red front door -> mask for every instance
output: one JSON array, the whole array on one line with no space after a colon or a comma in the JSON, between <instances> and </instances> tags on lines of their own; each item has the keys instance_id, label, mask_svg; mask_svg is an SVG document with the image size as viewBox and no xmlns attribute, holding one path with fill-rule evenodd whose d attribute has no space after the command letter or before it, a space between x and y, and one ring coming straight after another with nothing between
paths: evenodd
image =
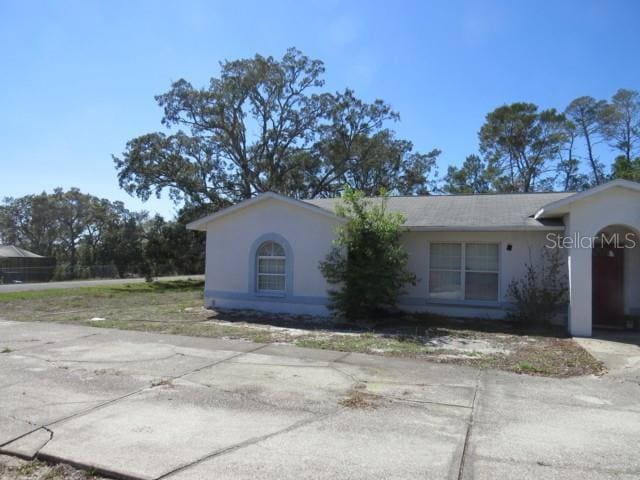
<instances>
[{"instance_id":1,"label":"red front door","mask_svg":"<svg viewBox=\"0 0 640 480\"><path fill-rule=\"evenodd\" d=\"M594 248L593 254L592 313L594 326L615 327L624 326L624 249L607 246Z\"/></svg>"}]
</instances>

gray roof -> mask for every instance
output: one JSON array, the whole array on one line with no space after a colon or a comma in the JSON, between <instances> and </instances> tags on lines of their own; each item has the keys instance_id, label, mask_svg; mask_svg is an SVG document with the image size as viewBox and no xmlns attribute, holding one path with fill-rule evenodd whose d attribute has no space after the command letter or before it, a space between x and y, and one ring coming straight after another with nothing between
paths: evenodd
<instances>
[{"instance_id":1,"label":"gray roof","mask_svg":"<svg viewBox=\"0 0 640 480\"><path fill-rule=\"evenodd\" d=\"M0 245L0 258L44 258L41 256L36 254L12 245Z\"/></svg>"},{"instance_id":2,"label":"gray roof","mask_svg":"<svg viewBox=\"0 0 640 480\"><path fill-rule=\"evenodd\" d=\"M543 219L537 220L532 217L544 206L574 194L570 192L562 193L527 193L505 194L449 195L390 197L387 205L390 210L403 213L406 218L405 226L411 229L424 230L544 230L562 227L562 221L558 219ZM332 212L338 199L313 199L304 201ZM375 202L380 198L374 198Z\"/></svg>"}]
</instances>

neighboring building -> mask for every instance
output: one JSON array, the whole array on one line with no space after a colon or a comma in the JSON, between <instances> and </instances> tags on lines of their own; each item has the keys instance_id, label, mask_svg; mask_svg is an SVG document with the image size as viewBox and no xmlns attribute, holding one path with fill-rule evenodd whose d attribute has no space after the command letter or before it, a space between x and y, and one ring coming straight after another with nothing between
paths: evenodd
<instances>
[{"instance_id":1,"label":"neighboring building","mask_svg":"<svg viewBox=\"0 0 640 480\"><path fill-rule=\"evenodd\" d=\"M12 245L0 245L0 283L33 282L45 282L50 280L54 272L56 263L56 258L44 257Z\"/></svg>"},{"instance_id":2,"label":"neighboring building","mask_svg":"<svg viewBox=\"0 0 640 480\"><path fill-rule=\"evenodd\" d=\"M640 183L616 180L581 193L554 193L451 195L388 198L388 209L404 213L406 220L402 241L409 255L409 268L420 280L401 299L401 308L416 311L427 311L454 316L499 318L504 315L509 305L508 285L525 274L526 264L540 263L543 250L564 238L565 270L570 284L569 331L574 335L591 336L592 325L622 326L626 315L640 315L640 192ZM273 193L266 193L190 223L188 228L207 232L205 300L208 307L245 308L275 312L327 314L328 286L317 266L330 250L336 227L342 220L333 214L336 199L295 200ZM618 235L619 245L601 243L602 238L612 238Z\"/></svg>"}]
</instances>

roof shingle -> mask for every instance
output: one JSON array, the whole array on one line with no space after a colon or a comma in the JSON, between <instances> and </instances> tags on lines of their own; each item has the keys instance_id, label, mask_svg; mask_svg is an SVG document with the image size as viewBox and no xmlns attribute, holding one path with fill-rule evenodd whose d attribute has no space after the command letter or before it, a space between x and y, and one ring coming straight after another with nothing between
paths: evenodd
<instances>
[{"instance_id":1,"label":"roof shingle","mask_svg":"<svg viewBox=\"0 0 640 480\"><path fill-rule=\"evenodd\" d=\"M559 193L480 194L474 195L445 195L389 197L387 206L390 210L400 212L406 216L405 226L411 229L437 230L474 229L500 230L517 229L546 230L552 227L561 227L562 223L560 219L537 220L532 217L545 205L573 195L572 191ZM305 202L333 212L338 199L317 199L305 200ZM378 196L372 201L381 201Z\"/></svg>"}]
</instances>

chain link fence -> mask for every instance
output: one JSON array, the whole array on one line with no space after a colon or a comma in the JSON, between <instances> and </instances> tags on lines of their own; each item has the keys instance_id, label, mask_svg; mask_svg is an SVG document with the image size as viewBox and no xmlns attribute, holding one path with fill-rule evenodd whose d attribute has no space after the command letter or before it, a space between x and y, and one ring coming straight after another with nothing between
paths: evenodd
<instances>
[{"instance_id":1,"label":"chain link fence","mask_svg":"<svg viewBox=\"0 0 640 480\"><path fill-rule=\"evenodd\" d=\"M0 284L31 283L54 281L59 281L81 279L101 279L120 278L119 271L115 265L108 265L74 266L62 264L63 265L29 266L4 265L0 264Z\"/></svg>"}]
</instances>

